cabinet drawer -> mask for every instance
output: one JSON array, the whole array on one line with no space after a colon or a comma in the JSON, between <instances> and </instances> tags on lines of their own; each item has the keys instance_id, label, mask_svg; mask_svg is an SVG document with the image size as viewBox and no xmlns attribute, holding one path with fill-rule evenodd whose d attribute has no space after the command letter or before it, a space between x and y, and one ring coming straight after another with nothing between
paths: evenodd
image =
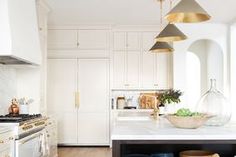
<instances>
[{"instance_id":1,"label":"cabinet drawer","mask_svg":"<svg viewBox=\"0 0 236 157\"><path fill-rule=\"evenodd\" d=\"M5 148L11 147L14 141L14 139L13 132L11 131L6 132L0 133L0 149L1 151L7 149Z\"/></svg>"}]
</instances>

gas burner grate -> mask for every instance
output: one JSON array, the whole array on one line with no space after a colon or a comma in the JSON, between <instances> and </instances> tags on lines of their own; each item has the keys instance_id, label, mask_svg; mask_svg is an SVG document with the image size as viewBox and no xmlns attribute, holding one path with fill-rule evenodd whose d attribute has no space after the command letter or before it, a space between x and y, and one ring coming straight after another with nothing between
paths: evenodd
<instances>
[{"instance_id":1,"label":"gas burner grate","mask_svg":"<svg viewBox=\"0 0 236 157\"><path fill-rule=\"evenodd\" d=\"M29 120L42 117L42 115L40 114L31 114L33 115L27 114L16 114L18 115L14 114L8 114L6 115L1 115L0 118L0 123L4 123L4 122L6 123L11 122L15 123L14 122L16 123Z\"/></svg>"}]
</instances>

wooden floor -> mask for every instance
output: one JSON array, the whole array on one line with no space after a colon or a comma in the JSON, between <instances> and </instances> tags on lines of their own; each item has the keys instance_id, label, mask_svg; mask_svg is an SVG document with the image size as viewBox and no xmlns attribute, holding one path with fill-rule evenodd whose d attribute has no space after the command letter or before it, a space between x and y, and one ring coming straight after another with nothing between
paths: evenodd
<instances>
[{"instance_id":1,"label":"wooden floor","mask_svg":"<svg viewBox=\"0 0 236 157\"><path fill-rule=\"evenodd\" d=\"M112 157L111 149L108 147L59 147L58 150L58 155L59 153L58 157Z\"/></svg>"}]
</instances>

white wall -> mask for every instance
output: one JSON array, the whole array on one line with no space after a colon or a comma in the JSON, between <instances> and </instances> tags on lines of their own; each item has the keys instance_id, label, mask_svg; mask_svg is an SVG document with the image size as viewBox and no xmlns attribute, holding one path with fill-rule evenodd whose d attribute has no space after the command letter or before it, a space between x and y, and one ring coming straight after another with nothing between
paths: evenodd
<instances>
[{"instance_id":1,"label":"white wall","mask_svg":"<svg viewBox=\"0 0 236 157\"><path fill-rule=\"evenodd\" d=\"M40 113L41 109L41 92L40 94L41 88L41 82L40 67L27 67L23 68L17 68L17 97L20 98L25 97L28 99L33 99L34 101L33 103L29 105L29 113L32 114L36 113Z\"/></svg>"},{"instance_id":2,"label":"white wall","mask_svg":"<svg viewBox=\"0 0 236 157\"><path fill-rule=\"evenodd\" d=\"M220 91L224 91L224 87L223 68L224 65L223 60L223 55L221 49L217 44L217 43L212 42L208 40L207 42L206 40L207 47L206 51L207 57L207 77L208 78L207 82L207 86L208 88L210 87L210 83L209 79L216 79L217 83L217 89Z\"/></svg>"},{"instance_id":3,"label":"white wall","mask_svg":"<svg viewBox=\"0 0 236 157\"><path fill-rule=\"evenodd\" d=\"M16 86L17 82L16 75L16 70L13 68L8 66L2 65L0 65L0 114L7 114L8 112L8 108L11 103L11 99L15 97L16 97L17 93Z\"/></svg>"},{"instance_id":4,"label":"white wall","mask_svg":"<svg viewBox=\"0 0 236 157\"><path fill-rule=\"evenodd\" d=\"M233 24L231 27L231 54L230 56L231 60L230 64L231 62L231 70L230 68L231 74L231 104L233 104L232 107L232 111L236 111L236 101L235 97L236 91L236 43L235 45L236 41L236 24ZM236 120L236 114L233 114L232 117L232 119Z\"/></svg>"},{"instance_id":5,"label":"white wall","mask_svg":"<svg viewBox=\"0 0 236 157\"><path fill-rule=\"evenodd\" d=\"M227 25L221 24L215 24L203 23L201 24L178 24L179 29L183 31L188 37L188 39L184 41L178 42L177 41L174 45L175 51L173 57L173 81L174 79L173 85L175 89L179 89L185 92L186 90L186 65L186 53L191 44L198 40L203 39L207 39L215 41L221 47L223 55L223 64L224 62L223 71L224 71L223 76L223 85L224 89L222 90L224 94L228 97L229 95L229 85L228 81L229 75L228 70L229 68L227 64L228 60L228 54L229 56L227 41ZM189 107L187 106L191 104L188 104L186 94L182 98L182 106Z\"/></svg>"},{"instance_id":6,"label":"white wall","mask_svg":"<svg viewBox=\"0 0 236 157\"><path fill-rule=\"evenodd\" d=\"M201 65L201 75L200 73L201 77L200 84L201 84L200 91L201 89L200 93L203 94L204 94L205 91L206 93L207 87L207 60L206 53L207 45L205 41L206 40L198 40L200 41L196 41L193 45L191 45L188 50L189 51L193 53L198 57L201 64L200 67Z\"/></svg>"}]
</instances>

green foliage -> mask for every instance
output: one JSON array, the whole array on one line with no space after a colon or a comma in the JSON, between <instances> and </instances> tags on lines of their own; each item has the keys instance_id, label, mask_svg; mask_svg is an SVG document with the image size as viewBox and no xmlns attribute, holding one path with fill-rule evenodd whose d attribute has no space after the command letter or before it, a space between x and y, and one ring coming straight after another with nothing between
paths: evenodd
<instances>
[{"instance_id":1,"label":"green foliage","mask_svg":"<svg viewBox=\"0 0 236 157\"><path fill-rule=\"evenodd\" d=\"M180 102L180 97L182 94L183 93L179 90L175 90L171 89L172 90L169 90L161 94L160 93L159 99L162 104L180 103L178 102Z\"/></svg>"}]
</instances>

